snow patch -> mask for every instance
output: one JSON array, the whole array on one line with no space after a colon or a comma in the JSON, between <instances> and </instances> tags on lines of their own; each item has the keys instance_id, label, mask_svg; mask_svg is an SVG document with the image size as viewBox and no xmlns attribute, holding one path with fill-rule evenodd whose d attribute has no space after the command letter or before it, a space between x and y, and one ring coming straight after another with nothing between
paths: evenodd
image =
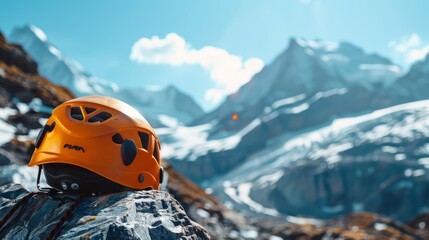
<instances>
[{"instance_id":1,"label":"snow patch","mask_svg":"<svg viewBox=\"0 0 429 240\"><path fill-rule=\"evenodd\" d=\"M296 102L304 100L306 98L306 94L301 94L299 95L282 99L276 101L271 105L273 109L277 109L278 108L286 105L290 105L296 103Z\"/></svg>"},{"instance_id":2,"label":"snow patch","mask_svg":"<svg viewBox=\"0 0 429 240\"><path fill-rule=\"evenodd\" d=\"M31 30L40 40L45 42L46 40L47 42L47 38L45 33L40 29L33 25L31 25L30 28Z\"/></svg>"},{"instance_id":3,"label":"snow patch","mask_svg":"<svg viewBox=\"0 0 429 240\"><path fill-rule=\"evenodd\" d=\"M13 126L6 123L5 122L0 120L0 145L2 145L5 143L9 142L15 135L16 128Z\"/></svg>"},{"instance_id":4,"label":"snow patch","mask_svg":"<svg viewBox=\"0 0 429 240\"><path fill-rule=\"evenodd\" d=\"M38 191L37 188L36 183L38 172L38 167L18 166L15 170L16 172L12 174L12 179L14 183L16 183L20 184L25 188L28 190L33 191ZM42 182L41 180L41 183L45 183L44 181Z\"/></svg>"},{"instance_id":5,"label":"snow patch","mask_svg":"<svg viewBox=\"0 0 429 240\"><path fill-rule=\"evenodd\" d=\"M30 109L29 105L21 102L17 103L16 105L18 109L21 114L26 114Z\"/></svg>"},{"instance_id":6,"label":"snow patch","mask_svg":"<svg viewBox=\"0 0 429 240\"><path fill-rule=\"evenodd\" d=\"M398 105L383 109L377 110L371 113L356 117L342 118L335 119L331 125L331 127L337 129L341 129L355 125L364 122L374 120L395 112L411 110L416 109L423 109L429 111L429 100L424 100Z\"/></svg>"},{"instance_id":7,"label":"snow patch","mask_svg":"<svg viewBox=\"0 0 429 240\"><path fill-rule=\"evenodd\" d=\"M388 226L384 223L375 223L374 225L374 229L378 231L382 231L388 228Z\"/></svg>"},{"instance_id":8,"label":"snow patch","mask_svg":"<svg viewBox=\"0 0 429 240\"><path fill-rule=\"evenodd\" d=\"M176 127L180 124L179 123L177 119L163 114L160 114L159 116L158 114L158 118L161 123L166 126L171 128Z\"/></svg>"},{"instance_id":9,"label":"snow patch","mask_svg":"<svg viewBox=\"0 0 429 240\"><path fill-rule=\"evenodd\" d=\"M239 198L241 202L247 205L251 208L257 212L270 215L273 216L278 216L279 214L277 210L269 208L267 208L251 199L249 195L252 188L253 183L243 183L237 186L238 198Z\"/></svg>"},{"instance_id":10,"label":"snow patch","mask_svg":"<svg viewBox=\"0 0 429 240\"><path fill-rule=\"evenodd\" d=\"M163 144L163 156L166 158L173 158L181 160L195 161L200 156L205 155L209 152L217 152L235 148L240 142L243 136L244 136L261 124L261 119L255 119L244 128L235 134L221 139L208 139L208 131L212 128L212 124L207 124L190 127L182 126L170 129L160 129L157 133L167 134L171 141L171 143Z\"/></svg>"},{"instance_id":11,"label":"snow patch","mask_svg":"<svg viewBox=\"0 0 429 240\"><path fill-rule=\"evenodd\" d=\"M252 229L250 230L240 230L240 233L242 237L249 239L256 239L258 236L258 232L256 230Z\"/></svg>"},{"instance_id":12,"label":"snow patch","mask_svg":"<svg viewBox=\"0 0 429 240\"><path fill-rule=\"evenodd\" d=\"M381 149L383 152L390 153L394 154L398 152L398 149L396 147L388 146L383 146Z\"/></svg>"},{"instance_id":13,"label":"snow patch","mask_svg":"<svg viewBox=\"0 0 429 240\"><path fill-rule=\"evenodd\" d=\"M3 68L0 68L0 76L4 78L6 78L6 73Z\"/></svg>"},{"instance_id":14,"label":"snow patch","mask_svg":"<svg viewBox=\"0 0 429 240\"><path fill-rule=\"evenodd\" d=\"M322 61L326 62L335 61L342 62L346 63L350 61L351 60L347 57L343 55L339 54L326 54L321 56Z\"/></svg>"},{"instance_id":15,"label":"snow patch","mask_svg":"<svg viewBox=\"0 0 429 240\"><path fill-rule=\"evenodd\" d=\"M376 70L381 71L390 71L396 73L402 73L402 69L398 66L394 65L378 64L360 64L359 67L360 70L368 70L372 71Z\"/></svg>"},{"instance_id":16,"label":"snow patch","mask_svg":"<svg viewBox=\"0 0 429 240\"><path fill-rule=\"evenodd\" d=\"M326 51L335 51L338 49L339 45L339 44L335 42L325 41L306 40L302 39L303 38L298 38L296 41L297 43L303 47L306 47L316 49L322 49Z\"/></svg>"},{"instance_id":17,"label":"snow patch","mask_svg":"<svg viewBox=\"0 0 429 240\"><path fill-rule=\"evenodd\" d=\"M51 114L53 110L53 108L49 106L44 105L42 100L39 98L33 98L31 102L29 103L29 107L35 111L41 113Z\"/></svg>"},{"instance_id":18,"label":"snow patch","mask_svg":"<svg viewBox=\"0 0 429 240\"><path fill-rule=\"evenodd\" d=\"M396 161L401 161L406 159L406 155L401 153L399 154L395 154L394 158L395 158Z\"/></svg>"},{"instance_id":19,"label":"snow patch","mask_svg":"<svg viewBox=\"0 0 429 240\"><path fill-rule=\"evenodd\" d=\"M61 53L58 49L53 46L49 46L48 48L50 52L59 58L62 58L62 54Z\"/></svg>"},{"instance_id":20,"label":"snow patch","mask_svg":"<svg viewBox=\"0 0 429 240\"><path fill-rule=\"evenodd\" d=\"M207 218L210 217L210 214L206 211L202 209L197 209L196 212L197 215L203 218Z\"/></svg>"},{"instance_id":21,"label":"snow patch","mask_svg":"<svg viewBox=\"0 0 429 240\"><path fill-rule=\"evenodd\" d=\"M284 173L283 171L279 171L274 173L265 175L261 177L257 180L257 184L261 187L277 182L283 175Z\"/></svg>"}]
</instances>

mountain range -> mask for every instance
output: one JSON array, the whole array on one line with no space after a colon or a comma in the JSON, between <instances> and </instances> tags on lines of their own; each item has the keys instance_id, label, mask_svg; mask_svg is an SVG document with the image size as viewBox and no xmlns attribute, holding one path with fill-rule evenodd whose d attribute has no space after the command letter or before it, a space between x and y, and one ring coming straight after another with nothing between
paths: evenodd
<instances>
[{"instance_id":1,"label":"mountain range","mask_svg":"<svg viewBox=\"0 0 429 240\"><path fill-rule=\"evenodd\" d=\"M292 39L287 50L244 85L235 93L231 95L215 110L202 116L189 126L165 130L165 142L172 142L163 149L174 166L180 171L185 173L194 180L201 183L217 175L227 172L246 161L247 157L265 147L273 139L284 134L293 135L323 126L340 117L359 115L390 106L427 98L424 90L429 88L425 79L429 78L425 70L428 60L414 65L407 74L398 66L392 63L388 59L375 54L369 54L349 43L335 43L320 41L307 41L300 39ZM198 139L177 133L181 131L190 131L199 136ZM194 142L189 144L183 142Z\"/></svg>"},{"instance_id":2,"label":"mountain range","mask_svg":"<svg viewBox=\"0 0 429 240\"><path fill-rule=\"evenodd\" d=\"M15 28L7 39L12 42L20 44L30 55L34 59L38 62L38 69L41 74L59 85L64 86L71 90L76 96L95 95L105 95L115 97L124 101L136 108L155 126L169 126L172 124L187 123L204 113L201 107L189 96L182 92L174 86L170 85L165 88L153 89L155 88L146 88L137 86L133 88L125 88L114 83L97 77L90 74L76 61L66 56L56 47L49 41L45 33L40 29L33 25L30 25L19 28Z\"/></svg>"},{"instance_id":3,"label":"mountain range","mask_svg":"<svg viewBox=\"0 0 429 240\"><path fill-rule=\"evenodd\" d=\"M401 220L408 220L429 209L426 171L428 153L426 144L428 134L426 122L428 101L419 101L429 98L429 57L415 64L407 71L378 54L369 53L348 42L337 43L318 40L290 39L287 49L235 93L229 95L217 109L205 114L195 109L200 108L186 95L178 99L171 96L181 95L173 86L163 89L164 95L156 93L157 98L149 92L139 95L145 90L125 89L84 73L81 67L77 74L74 67L51 67L56 66L67 66L73 62L59 57L41 33L31 27L14 31L11 35L11 39L24 45L25 49L40 63L39 69L45 69L43 61L56 63L46 65L46 75L51 71L59 76L68 74L73 77L52 77L57 84L71 84L73 93L79 96L89 93L112 95L127 101L140 110L154 113L148 119L157 127L156 131L162 142L162 155L180 172L219 197L235 209L263 218L278 218L291 222L297 222L327 219L358 211L373 211ZM177 103L189 100L185 107L180 110ZM25 38L44 43L40 47ZM58 79L73 79L67 82L60 83ZM85 83L83 89L79 83L83 78ZM51 58L37 58L37 54ZM44 49L42 54L33 49Z\"/></svg>"},{"instance_id":4,"label":"mountain range","mask_svg":"<svg viewBox=\"0 0 429 240\"><path fill-rule=\"evenodd\" d=\"M429 135L426 115L428 102L424 100L429 98L429 57L414 64L407 73L387 59L376 54L370 54L349 43L337 43L292 39L286 51L233 94L229 96L220 107L196 120L191 125L158 130L165 143L164 155L178 171L214 192L223 201L248 214L263 217L279 217L296 223L306 219L327 219L358 211L373 211L401 220L408 220L429 208L427 201L427 158L426 143Z\"/></svg>"}]
</instances>

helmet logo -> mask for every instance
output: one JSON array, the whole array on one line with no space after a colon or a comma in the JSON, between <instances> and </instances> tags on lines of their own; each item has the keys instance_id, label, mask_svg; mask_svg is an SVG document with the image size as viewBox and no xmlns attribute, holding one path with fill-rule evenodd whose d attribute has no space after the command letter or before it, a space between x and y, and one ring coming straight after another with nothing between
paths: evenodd
<instances>
[{"instance_id":1,"label":"helmet logo","mask_svg":"<svg viewBox=\"0 0 429 240\"><path fill-rule=\"evenodd\" d=\"M65 148L77 151L83 151L81 152L85 153L85 151L83 147L75 145L67 144L65 144L63 148Z\"/></svg>"}]
</instances>

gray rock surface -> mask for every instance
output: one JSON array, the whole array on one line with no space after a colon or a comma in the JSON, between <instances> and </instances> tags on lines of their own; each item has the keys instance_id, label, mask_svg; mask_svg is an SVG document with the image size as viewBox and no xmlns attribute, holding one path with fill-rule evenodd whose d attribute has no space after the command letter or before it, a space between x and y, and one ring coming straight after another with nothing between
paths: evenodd
<instances>
[{"instance_id":1,"label":"gray rock surface","mask_svg":"<svg viewBox=\"0 0 429 240\"><path fill-rule=\"evenodd\" d=\"M62 225L56 239L210 239L206 230L188 217L182 207L168 192L160 191L132 191L105 195L86 197L81 200L68 219ZM52 197L44 193L39 193L32 196L19 207L13 211L13 215L0 228L0 239L46 239L70 208L75 201L72 195L56 195ZM28 192L19 185L13 184L0 186L0 222L21 198L25 196Z\"/></svg>"}]
</instances>

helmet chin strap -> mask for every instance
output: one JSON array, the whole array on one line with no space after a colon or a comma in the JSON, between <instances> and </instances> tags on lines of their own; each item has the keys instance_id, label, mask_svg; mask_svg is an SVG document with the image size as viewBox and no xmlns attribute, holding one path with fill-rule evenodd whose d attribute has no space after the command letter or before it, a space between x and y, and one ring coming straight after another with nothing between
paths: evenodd
<instances>
[{"instance_id":1,"label":"helmet chin strap","mask_svg":"<svg viewBox=\"0 0 429 240\"><path fill-rule=\"evenodd\" d=\"M47 187L43 187L43 189L40 185L40 181L42 169L42 165L39 165L39 167L37 179L37 189L42 192L49 194L55 194L61 192L56 189Z\"/></svg>"}]
</instances>

